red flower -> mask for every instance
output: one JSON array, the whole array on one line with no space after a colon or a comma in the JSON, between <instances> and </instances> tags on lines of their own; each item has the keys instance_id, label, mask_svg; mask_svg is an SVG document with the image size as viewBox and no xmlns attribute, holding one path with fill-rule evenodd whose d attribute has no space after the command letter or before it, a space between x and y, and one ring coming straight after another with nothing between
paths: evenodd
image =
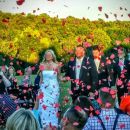
<instances>
[{"instance_id":1,"label":"red flower","mask_svg":"<svg viewBox=\"0 0 130 130\"><path fill-rule=\"evenodd\" d=\"M103 92L109 93L109 88L105 87L104 87L100 90Z\"/></svg>"},{"instance_id":2,"label":"red flower","mask_svg":"<svg viewBox=\"0 0 130 130\"><path fill-rule=\"evenodd\" d=\"M65 26L66 22L66 20L64 18L62 21L62 26Z\"/></svg>"},{"instance_id":3,"label":"red flower","mask_svg":"<svg viewBox=\"0 0 130 130\"><path fill-rule=\"evenodd\" d=\"M117 85L120 86L123 84L122 80L118 79L117 81Z\"/></svg>"},{"instance_id":4,"label":"red flower","mask_svg":"<svg viewBox=\"0 0 130 130\"><path fill-rule=\"evenodd\" d=\"M110 66L111 62L108 58L106 62L108 66L109 64Z\"/></svg>"},{"instance_id":5,"label":"red flower","mask_svg":"<svg viewBox=\"0 0 130 130\"><path fill-rule=\"evenodd\" d=\"M100 11L102 11L102 6L99 6L98 9Z\"/></svg>"},{"instance_id":6,"label":"red flower","mask_svg":"<svg viewBox=\"0 0 130 130\"><path fill-rule=\"evenodd\" d=\"M57 111L56 115L59 119L60 116L60 113L58 112Z\"/></svg>"},{"instance_id":7,"label":"red flower","mask_svg":"<svg viewBox=\"0 0 130 130\"><path fill-rule=\"evenodd\" d=\"M109 15L105 13L105 17L108 18L109 18Z\"/></svg>"},{"instance_id":8,"label":"red flower","mask_svg":"<svg viewBox=\"0 0 130 130\"><path fill-rule=\"evenodd\" d=\"M110 103L106 103L105 106L106 108L110 108L111 106L111 104Z\"/></svg>"},{"instance_id":9,"label":"red flower","mask_svg":"<svg viewBox=\"0 0 130 130\"><path fill-rule=\"evenodd\" d=\"M46 107L48 106L44 105L41 107L45 110L48 108Z\"/></svg>"},{"instance_id":10,"label":"red flower","mask_svg":"<svg viewBox=\"0 0 130 130\"><path fill-rule=\"evenodd\" d=\"M109 120L109 116L106 116L106 120Z\"/></svg>"},{"instance_id":11,"label":"red flower","mask_svg":"<svg viewBox=\"0 0 130 130\"><path fill-rule=\"evenodd\" d=\"M126 38L124 40L125 43L130 43L130 37Z\"/></svg>"},{"instance_id":12,"label":"red flower","mask_svg":"<svg viewBox=\"0 0 130 130\"><path fill-rule=\"evenodd\" d=\"M74 122L73 125L74 126L78 126L80 124L78 122Z\"/></svg>"},{"instance_id":13,"label":"red flower","mask_svg":"<svg viewBox=\"0 0 130 130\"><path fill-rule=\"evenodd\" d=\"M70 90L68 90L68 93L71 95L73 95L73 92Z\"/></svg>"},{"instance_id":14,"label":"red flower","mask_svg":"<svg viewBox=\"0 0 130 130\"><path fill-rule=\"evenodd\" d=\"M89 85L87 85L87 90L90 90L91 88L91 86Z\"/></svg>"},{"instance_id":15,"label":"red flower","mask_svg":"<svg viewBox=\"0 0 130 130\"><path fill-rule=\"evenodd\" d=\"M38 94L38 99L43 99L44 95L43 92L40 92L39 96Z\"/></svg>"},{"instance_id":16,"label":"red flower","mask_svg":"<svg viewBox=\"0 0 130 130\"><path fill-rule=\"evenodd\" d=\"M91 44L89 42L85 42L83 43L85 47L91 47Z\"/></svg>"},{"instance_id":17,"label":"red flower","mask_svg":"<svg viewBox=\"0 0 130 130\"><path fill-rule=\"evenodd\" d=\"M8 23L10 21L7 19L3 19L2 22L4 23Z\"/></svg>"},{"instance_id":18,"label":"red flower","mask_svg":"<svg viewBox=\"0 0 130 130\"><path fill-rule=\"evenodd\" d=\"M123 129L125 128L125 124L120 124L120 128Z\"/></svg>"},{"instance_id":19,"label":"red flower","mask_svg":"<svg viewBox=\"0 0 130 130\"><path fill-rule=\"evenodd\" d=\"M23 74L21 70L17 70L17 72L21 77Z\"/></svg>"},{"instance_id":20,"label":"red flower","mask_svg":"<svg viewBox=\"0 0 130 130\"><path fill-rule=\"evenodd\" d=\"M80 37L78 37L77 40L77 42L81 43L80 42L82 41Z\"/></svg>"},{"instance_id":21,"label":"red flower","mask_svg":"<svg viewBox=\"0 0 130 130\"><path fill-rule=\"evenodd\" d=\"M67 96L64 97L64 102L67 103L69 102L69 100Z\"/></svg>"},{"instance_id":22,"label":"red flower","mask_svg":"<svg viewBox=\"0 0 130 130\"><path fill-rule=\"evenodd\" d=\"M44 69L44 65L40 65L39 68L42 72Z\"/></svg>"},{"instance_id":23,"label":"red flower","mask_svg":"<svg viewBox=\"0 0 130 130\"><path fill-rule=\"evenodd\" d=\"M46 19L44 18L42 18L42 22L45 24L46 23Z\"/></svg>"},{"instance_id":24,"label":"red flower","mask_svg":"<svg viewBox=\"0 0 130 130\"><path fill-rule=\"evenodd\" d=\"M130 14L128 14L129 19L130 18Z\"/></svg>"},{"instance_id":25,"label":"red flower","mask_svg":"<svg viewBox=\"0 0 130 130\"><path fill-rule=\"evenodd\" d=\"M61 106L59 105L61 104L55 103L53 107L55 108L59 108Z\"/></svg>"},{"instance_id":26,"label":"red flower","mask_svg":"<svg viewBox=\"0 0 130 130\"><path fill-rule=\"evenodd\" d=\"M24 0L18 0L16 1L17 5L21 5L26 1Z\"/></svg>"},{"instance_id":27,"label":"red flower","mask_svg":"<svg viewBox=\"0 0 130 130\"><path fill-rule=\"evenodd\" d=\"M35 70L35 66L34 66L30 68L33 70Z\"/></svg>"},{"instance_id":28,"label":"red flower","mask_svg":"<svg viewBox=\"0 0 130 130\"><path fill-rule=\"evenodd\" d=\"M111 54L110 59L114 59L115 57L115 55L113 54Z\"/></svg>"},{"instance_id":29,"label":"red flower","mask_svg":"<svg viewBox=\"0 0 130 130\"><path fill-rule=\"evenodd\" d=\"M80 111L82 111L82 108L79 106L75 106L75 110Z\"/></svg>"}]
</instances>

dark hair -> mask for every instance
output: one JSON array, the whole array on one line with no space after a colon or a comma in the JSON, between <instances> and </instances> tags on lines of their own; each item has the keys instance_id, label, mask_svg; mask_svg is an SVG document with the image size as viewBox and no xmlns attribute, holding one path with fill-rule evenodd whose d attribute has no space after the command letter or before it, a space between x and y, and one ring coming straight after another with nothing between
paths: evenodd
<instances>
[{"instance_id":1,"label":"dark hair","mask_svg":"<svg viewBox=\"0 0 130 130\"><path fill-rule=\"evenodd\" d=\"M77 45L76 48L80 47L84 49L86 49L82 46L84 45Z\"/></svg>"},{"instance_id":2,"label":"dark hair","mask_svg":"<svg viewBox=\"0 0 130 130\"><path fill-rule=\"evenodd\" d=\"M88 116L83 109L78 110L78 109L75 108L78 106L73 105L75 106L70 107L65 114L64 117L65 118L68 120L68 124L69 123L74 126L74 127L78 129L82 129L86 123L88 118ZM74 123L76 122L79 124L75 126L73 123Z\"/></svg>"},{"instance_id":3,"label":"dark hair","mask_svg":"<svg viewBox=\"0 0 130 130\"><path fill-rule=\"evenodd\" d=\"M86 109L90 109L90 105L91 107L92 105L89 99L85 96L80 96L75 100L74 104L81 107L83 110L84 108L84 111L88 114L89 114L89 110Z\"/></svg>"},{"instance_id":4,"label":"dark hair","mask_svg":"<svg viewBox=\"0 0 130 130\"><path fill-rule=\"evenodd\" d=\"M111 91L115 91L115 93L112 94L115 95L116 93L116 90L106 87L104 87L100 89L100 97L102 101L102 104L106 105L104 104L109 103L113 106L114 106L115 102L115 98L112 97ZM103 89L105 89L109 90L107 91Z\"/></svg>"},{"instance_id":5,"label":"dark hair","mask_svg":"<svg viewBox=\"0 0 130 130\"><path fill-rule=\"evenodd\" d=\"M118 50L122 50L125 54L126 56L127 51L128 50L124 47L120 45L120 46L117 47Z\"/></svg>"},{"instance_id":6,"label":"dark hair","mask_svg":"<svg viewBox=\"0 0 130 130\"><path fill-rule=\"evenodd\" d=\"M96 50L100 51L100 49L98 45L96 45L92 46L93 51L94 50Z\"/></svg>"}]
</instances>

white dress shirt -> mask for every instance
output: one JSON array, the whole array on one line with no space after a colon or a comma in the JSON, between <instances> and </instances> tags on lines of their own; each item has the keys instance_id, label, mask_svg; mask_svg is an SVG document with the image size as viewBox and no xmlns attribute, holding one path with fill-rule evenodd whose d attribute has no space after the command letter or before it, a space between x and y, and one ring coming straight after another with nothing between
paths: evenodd
<instances>
[{"instance_id":1,"label":"white dress shirt","mask_svg":"<svg viewBox=\"0 0 130 130\"><path fill-rule=\"evenodd\" d=\"M119 60L120 65L119 65L121 69L121 72L124 68L124 58L120 59Z\"/></svg>"},{"instance_id":2,"label":"white dress shirt","mask_svg":"<svg viewBox=\"0 0 130 130\"><path fill-rule=\"evenodd\" d=\"M79 79L80 71L82 63L84 57L83 57L80 59L76 58L76 79Z\"/></svg>"},{"instance_id":3,"label":"white dress shirt","mask_svg":"<svg viewBox=\"0 0 130 130\"><path fill-rule=\"evenodd\" d=\"M95 61L97 71L98 71L100 63L100 60L98 59L94 59L94 63Z\"/></svg>"}]
</instances>

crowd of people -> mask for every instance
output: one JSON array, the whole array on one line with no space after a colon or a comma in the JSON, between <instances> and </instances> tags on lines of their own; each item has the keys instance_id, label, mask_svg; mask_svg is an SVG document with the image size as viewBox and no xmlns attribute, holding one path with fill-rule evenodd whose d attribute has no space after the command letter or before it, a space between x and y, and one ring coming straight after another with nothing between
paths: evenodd
<instances>
[{"instance_id":1,"label":"crowd of people","mask_svg":"<svg viewBox=\"0 0 130 130\"><path fill-rule=\"evenodd\" d=\"M40 63L38 72L36 77L34 83L32 83L31 76L33 70L30 66L25 69L24 75L21 81L20 85L18 85L14 66L1 66L0 75L0 125L3 130L2 126L6 127L7 130L59 130L57 129L66 130L130 130L130 63L129 50L126 50L123 46L119 45L114 47L109 53L105 54L103 52L103 46L95 45L91 47L85 48L84 44L82 45L78 45L75 49L75 56L67 63L66 63L61 67L57 61L56 56L53 50L46 50L41 63ZM72 104L66 111L63 116L59 120L59 105L60 107L59 98L61 94L62 94L60 90L60 82L65 82L67 81L71 82L71 85L69 93L72 99ZM61 74L62 71L65 74Z\"/></svg>"}]
</instances>

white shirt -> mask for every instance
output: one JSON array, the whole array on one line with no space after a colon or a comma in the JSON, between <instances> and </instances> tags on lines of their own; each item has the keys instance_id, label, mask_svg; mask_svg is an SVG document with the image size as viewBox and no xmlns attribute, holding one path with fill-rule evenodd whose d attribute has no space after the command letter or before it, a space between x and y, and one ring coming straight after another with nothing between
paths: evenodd
<instances>
[{"instance_id":1,"label":"white shirt","mask_svg":"<svg viewBox=\"0 0 130 130\"><path fill-rule=\"evenodd\" d=\"M94 59L94 61L96 65L97 70L97 72L100 64L100 60L98 59Z\"/></svg>"},{"instance_id":2,"label":"white shirt","mask_svg":"<svg viewBox=\"0 0 130 130\"><path fill-rule=\"evenodd\" d=\"M121 69L121 72L123 70L124 66L124 58L120 59L119 60L119 65Z\"/></svg>"},{"instance_id":3,"label":"white shirt","mask_svg":"<svg viewBox=\"0 0 130 130\"><path fill-rule=\"evenodd\" d=\"M80 71L82 63L84 57L83 57L80 59L76 58L76 79L79 79Z\"/></svg>"}]
</instances>

